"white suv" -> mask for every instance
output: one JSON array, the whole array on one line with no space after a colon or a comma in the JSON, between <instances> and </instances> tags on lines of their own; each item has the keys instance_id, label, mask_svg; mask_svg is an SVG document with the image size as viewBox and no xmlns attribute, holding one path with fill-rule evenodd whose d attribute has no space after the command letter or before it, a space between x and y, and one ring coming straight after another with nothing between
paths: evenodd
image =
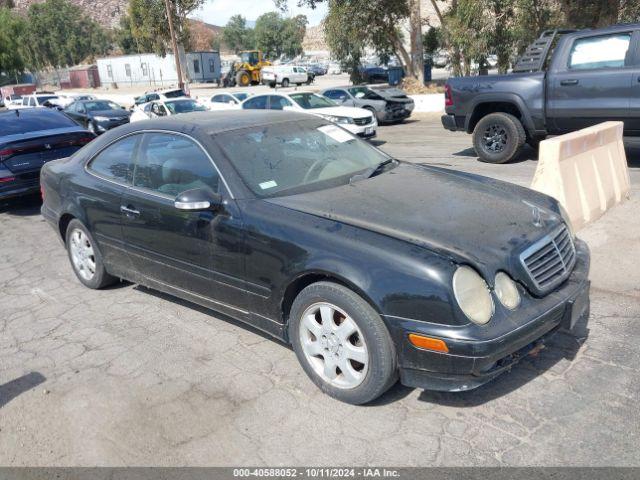
<instances>
[{"instance_id":1,"label":"white suv","mask_svg":"<svg viewBox=\"0 0 640 480\"><path fill-rule=\"evenodd\" d=\"M310 83L310 79L306 69L300 66L285 65L265 67L261 70L262 83L267 84L272 88L279 84L285 88L291 84L295 84L299 86L305 83Z\"/></svg>"}]
</instances>

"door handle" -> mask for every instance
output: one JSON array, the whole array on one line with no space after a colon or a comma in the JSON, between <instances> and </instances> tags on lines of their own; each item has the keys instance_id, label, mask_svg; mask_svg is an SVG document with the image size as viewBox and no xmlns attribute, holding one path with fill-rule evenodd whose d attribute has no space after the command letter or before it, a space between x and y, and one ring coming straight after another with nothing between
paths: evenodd
<instances>
[{"instance_id":1,"label":"door handle","mask_svg":"<svg viewBox=\"0 0 640 480\"><path fill-rule=\"evenodd\" d=\"M127 206L121 206L120 209L121 212L128 216L136 216L140 215L140 211L134 209Z\"/></svg>"},{"instance_id":2,"label":"door handle","mask_svg":"<svg viewBox=\"0 0 640 480\"><path fill-rule=\"evenodd\" d=\"M580 80L574 79L570 79L568 80L563 80L559 83L563 86L571 86L578 85L579 81Z\"/></svg>"}]
</instances>

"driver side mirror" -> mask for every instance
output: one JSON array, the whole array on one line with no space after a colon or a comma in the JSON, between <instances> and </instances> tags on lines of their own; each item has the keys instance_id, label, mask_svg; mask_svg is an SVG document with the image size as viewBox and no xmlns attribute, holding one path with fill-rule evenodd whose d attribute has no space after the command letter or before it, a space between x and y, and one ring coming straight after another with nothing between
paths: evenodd
<instances>
[{"instance_id":1,"label":"driver side mirror","mask_svg":"<svg viewBox=\"0 0 640 480\"><path fill-rule=\"evenodd\" d=\"M221 209L223 204L221 195L205 188L198 188L196 189L188 190L181 193L177 196L174 202L174 205L176 209L184 211L217 211Z\"/></svg>"}]
</instances>

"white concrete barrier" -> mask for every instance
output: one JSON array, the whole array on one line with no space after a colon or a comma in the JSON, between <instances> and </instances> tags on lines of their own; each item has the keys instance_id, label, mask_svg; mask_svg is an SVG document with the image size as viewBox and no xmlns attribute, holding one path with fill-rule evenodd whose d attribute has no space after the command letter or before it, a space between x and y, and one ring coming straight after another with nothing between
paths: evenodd
<instances>
[{"instance_id":1,"label":"white concrete barrier","mask_svg":"<svg viewBox=\"0 0 640 480\"><path fill-rule=\"evenodd\" d=\"M540 142L538 165L533 180L531 188L549 195L557 199L567 212L576 230L599 217L610 208L629 197L630 181L623 141L623 122L605 122L598 125Z\"/></svg>"},{"instance_id":2,"label":"white concrete barrier","mask_svg":"<svg viewBox=\"0 0 640 480\"><path fill-rule=\"evenodd\" d=\"M409 95L409 97L413 99L415 103L415 107L413 111L419 113L440 112L444 112L445 108L445 99L444 94L423 94L421 95Z\"/></svg>"}]
</instances>

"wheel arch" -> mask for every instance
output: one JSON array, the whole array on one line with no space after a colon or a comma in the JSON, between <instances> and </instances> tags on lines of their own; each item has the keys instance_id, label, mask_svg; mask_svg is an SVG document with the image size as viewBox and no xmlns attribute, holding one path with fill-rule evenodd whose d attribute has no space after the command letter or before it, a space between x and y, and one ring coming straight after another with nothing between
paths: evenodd
<instances>
[{"instance_id":1,"label":"wheel arch","mask_svg":"<svg viewBox=\"0 0 640 480\"><path fill-rule=\"evenodd\" d=\"M506 95L501 94L493 96L482 96L475 101L471 109L471 114L467 116L465 128L467 133L473 133L476 125L483 117L491 113L501 112L510 114L519 119L526 131L530 135L535 131L533 122L526 107L523 100L516 95Z\"/></svg>"},{"instance_id":2,"label":"wheel arch","mask_svg":"<svg viewBox=\"0 0 640 480\"><path fill-rule=\"evenodd\" d=\"M376 312L382 316L381 309L356 281L348 278L344 275L338 274L327 270L317 269L309 270L299 274L288 283L281 297L280 302L283 323L287 326L291 308L295 299L302 290L312 284L323 281L336 283L350 289L364 299Z\"/></svg>"},{"instance_id":3,"label":"wheel arch","mask_svg":"<svg viewBox=\"0 0 640 480\"><path fill-rule=\"evenodd\" d=\"M58 222L58 227L61 238L63 243L66 244L66 232L69 224L72 220L77 218L73 214L69 213L64 213L60 218Z\"/></svg>"}]
</instances>

